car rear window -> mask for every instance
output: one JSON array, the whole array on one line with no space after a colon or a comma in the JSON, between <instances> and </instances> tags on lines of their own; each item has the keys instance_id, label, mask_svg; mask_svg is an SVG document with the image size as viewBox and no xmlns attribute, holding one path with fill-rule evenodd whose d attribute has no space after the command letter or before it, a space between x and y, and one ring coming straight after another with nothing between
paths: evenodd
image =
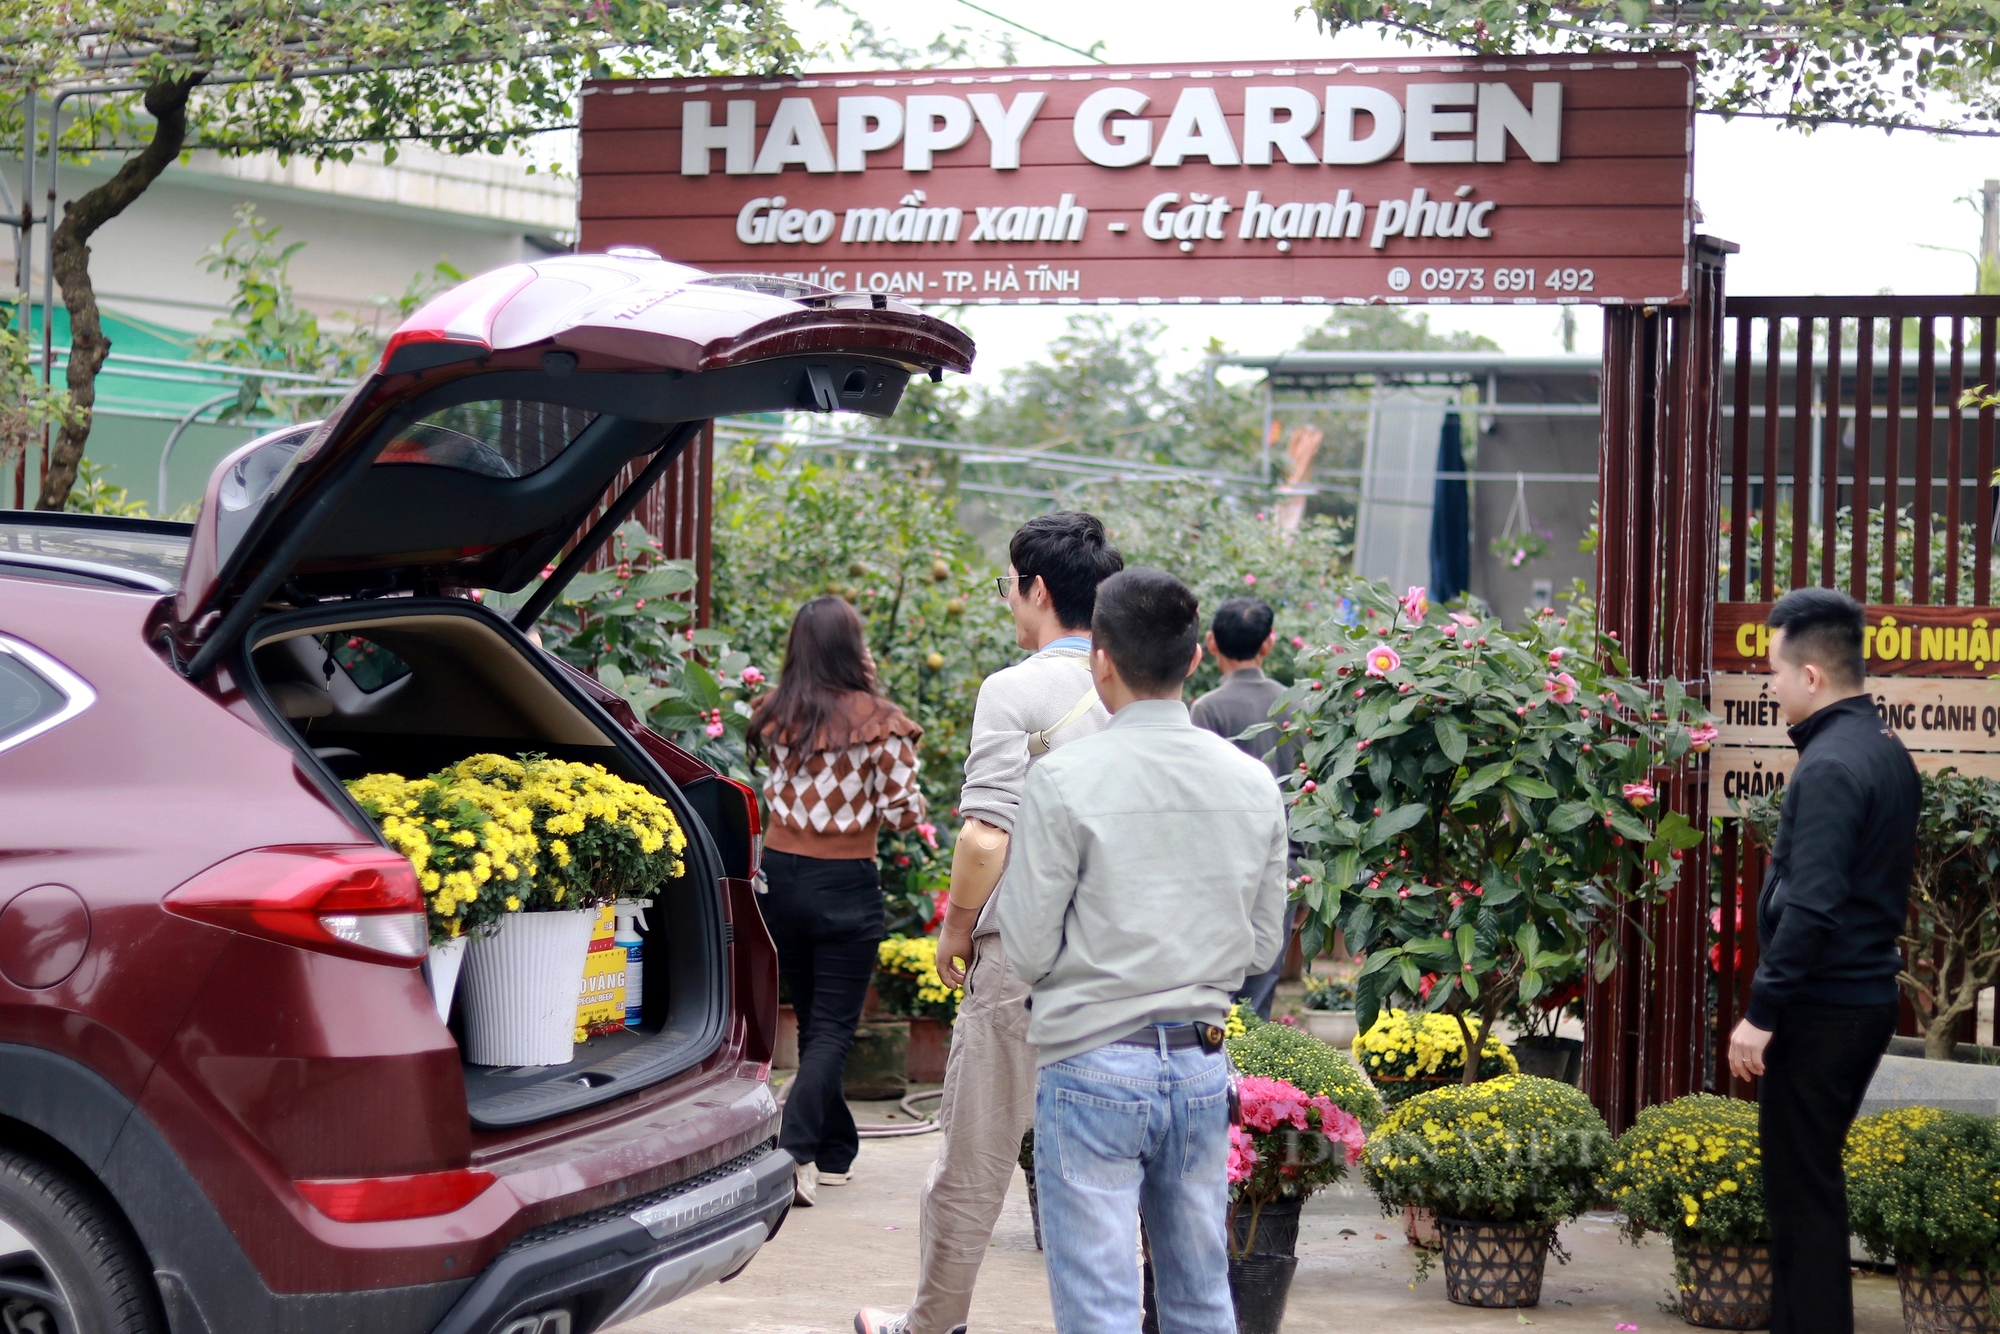
<instances>
[{"instance_id":1,"label":"car rear window","mask_svg":"<svg viewBox=\"0 0 2000 1334\"><path fill-rule=\"evenodd\" d=\"M363 637L336 633L319 637L321 643L357 688L366 693L372 693L409 675L412 670L405 661L388 649Z\"/></svg>"},{"instance_id":2,"label":"car rear window","mask_svg":"<svg viewBox=\"0 0 2000 1334\"><path fill-rule=\"evenodd\" d=\"M493 400L464 404L439 410L404 428L376 459L376 466L423 464L504 479L528 477L554 461L598 416L584 409L527 400Z\"/></svg>"},{"instance_id":3,"label":"car rear window","mask_svg":"<svg viewBox=\"0 0 2000 1334\"><path fill-rule=\"evenodd\" d=\"M172 588L180 580L189 545L191 526L161 524L153 531L119 529L82 523L71 526L58 522L18 521L0 517L0 564L6 564L8 555L18 555L22 567L33 567L37 557L84 564L71 567L76 574L87 574L90 565L151 577Z\"/></svg>"},{"instance_id":4,"label":"car rear window","mask_svg":"<svg viewBox=\"0 0 2000 1334\"><path fill-rule=\"evenodd\" d=\"M0 635L0 752L8 749L56 726L89 705L95 697L88 687L53 660L22 643Z\"/></svg>"}]
</instances>

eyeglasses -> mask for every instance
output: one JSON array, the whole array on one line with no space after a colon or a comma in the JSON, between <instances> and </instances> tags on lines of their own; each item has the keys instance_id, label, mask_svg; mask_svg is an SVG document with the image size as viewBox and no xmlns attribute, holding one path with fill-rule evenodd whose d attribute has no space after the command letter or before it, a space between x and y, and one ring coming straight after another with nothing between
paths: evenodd
<instances>
[{"instance_id":1,"label":"eyeglasses","mask_svg":"<svg viewBox=\"0 0 2000 1334\"><path fill-rule=\"evenodd\" d=\"M1004 601L1008 596L1010 583L1017 583L1023 577L1018 574L995 575L994 580L998 594Z\"/></svg>"}]
</instances>

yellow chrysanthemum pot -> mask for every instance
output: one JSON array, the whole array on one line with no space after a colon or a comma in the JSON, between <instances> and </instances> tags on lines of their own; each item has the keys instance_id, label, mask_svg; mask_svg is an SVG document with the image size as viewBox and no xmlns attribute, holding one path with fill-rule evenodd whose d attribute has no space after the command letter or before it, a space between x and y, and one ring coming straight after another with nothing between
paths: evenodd
<instances>
[{"instance_id":1,"label":"yellow chrysanthemum pot","mask_svg":"<svg viewBox=\"0 0 2000 1334\"><path fill-rule=\"evenodd\" d=\"M463 983L465 990L465 1057L473 1065L542 1066L567 1064L573 1058L579 989L598 913L593 909L512 912L475 936L467 952Z\"/></svg>"}]
</instances>

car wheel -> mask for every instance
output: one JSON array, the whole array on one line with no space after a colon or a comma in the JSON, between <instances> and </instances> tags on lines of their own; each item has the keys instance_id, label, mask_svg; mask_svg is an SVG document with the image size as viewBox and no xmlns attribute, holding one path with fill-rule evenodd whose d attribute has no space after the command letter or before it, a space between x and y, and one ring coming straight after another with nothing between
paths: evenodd
<instances>
[{"instance_id":1,"label":"car wheel","mask_svg":"<svg viewBox=\"0 0 2000 1334\"><path fill-rule=\"evenodd\" d=\"M165 1325L149 1268L134 1238L106 1200L36 1157L0 1148L0 1330L7 1334L164 1334Z\"/></svg>"}]
</instances>

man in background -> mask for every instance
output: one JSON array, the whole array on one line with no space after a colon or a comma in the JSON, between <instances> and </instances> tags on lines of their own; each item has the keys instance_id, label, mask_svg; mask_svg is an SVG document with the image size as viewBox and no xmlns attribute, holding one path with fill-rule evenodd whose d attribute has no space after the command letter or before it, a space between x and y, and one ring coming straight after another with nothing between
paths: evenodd
<instances>
[{"instance_id":1,"label":"man in background","mask_svg":"<svg viewBox=\"0 0 2000 1334\"><path fill-rule=\"evenodd\" d=\"M1110 718L1095 694L1088 661L1097 586L1124 565L1097 517L1079 512L1056 512L1029 520L1011 538L1009 572L998 580L1027 659L987 677L979 690L958 810L964 821L955 846L947 911L939 935L938 968L945 985L965 988L949 1047L939 1118L944 1140L919 1196L919 1278L913 1303L903 1314L866 1307L855 1315L856 1334L950 1334L965 1327L976 1278L1034 1113L1036 1054L1028 1039L1027 988L1010 971L994 912L1024 782L1041 755L1102 730Z\"/></svg>"},{"instance_id":2,"label":"man in background","mask_svg":"<svg viewBox=\"0 0 2000 1334\"><path fill-rule=\"evenodd\" d=\"M1920 800L1920 780L1903 744L1881 721L1865 688L1862 607L1834 589L1805 588L1781 597L1768 616L1772 690L1801 758L1784 791L1780 822L1758 908L1759 937L1764 943L1746 1015L1731 1035L1730 1066L1741 1080L1760 1076L1759 1123L1764 1190L1773 1264L1772 1330L1777 1334L1852 1334L1853 1318L1843 1146L1898 1015L1899 936L1906 921Z\"/></svg>"},{"instance_id":3,"label":"man in background","mask_svg":"<svg viewBox=\"0 0 2000 1334\"><path fill-rule=\"evenodd\" d=\"M1274 612L1265 602L1248 596L1226 600L1216 611L1205 642L1222 675L1221 685L1197 699L1189 711L1193 724L1222 736L1247 754L1264 761L1276 777L1283 778L1297 762L1297 745L1282 740L1277 729L1284 719L1271 717L1271 710L1286 688L1265 675L1261 666L1275 645ZM1287 911L1285 946L1274 966L1243 981L1242 995L1261 1018L1268 1020L1300 909L1295 903ZM1256 735L1239 739L1239 734L1262 723L1269 727Z\"/></svg>"},{"instance_id":4,"label":"man in background","mask_svg":"<svg viewBox=\"0 0 2000 1334\"><path fill-rule=\"evenodd\" d=\"M1098 591L1091 658L1097 693L1113 717L1105 730L1064 747L1029 772L1015 830L1014 863L998 907L1002 937L1016 974L1032 988L1030 1039L1038 1049L1035 1166L1052 1305L1058 1334L1134 1334L1144 1318L1137 1246L1143 1216L1163 1331L1234 1330L1225 1245L1229 1079L1220 1026L1245 973L1274 963L1283 944L1287 842L1284 800L1265 766L1191 723L1180 693L1201 655L1197 601L1184 583L1156 569L1131 569L1107 579Z\"/></svg>"}]
</instances>

